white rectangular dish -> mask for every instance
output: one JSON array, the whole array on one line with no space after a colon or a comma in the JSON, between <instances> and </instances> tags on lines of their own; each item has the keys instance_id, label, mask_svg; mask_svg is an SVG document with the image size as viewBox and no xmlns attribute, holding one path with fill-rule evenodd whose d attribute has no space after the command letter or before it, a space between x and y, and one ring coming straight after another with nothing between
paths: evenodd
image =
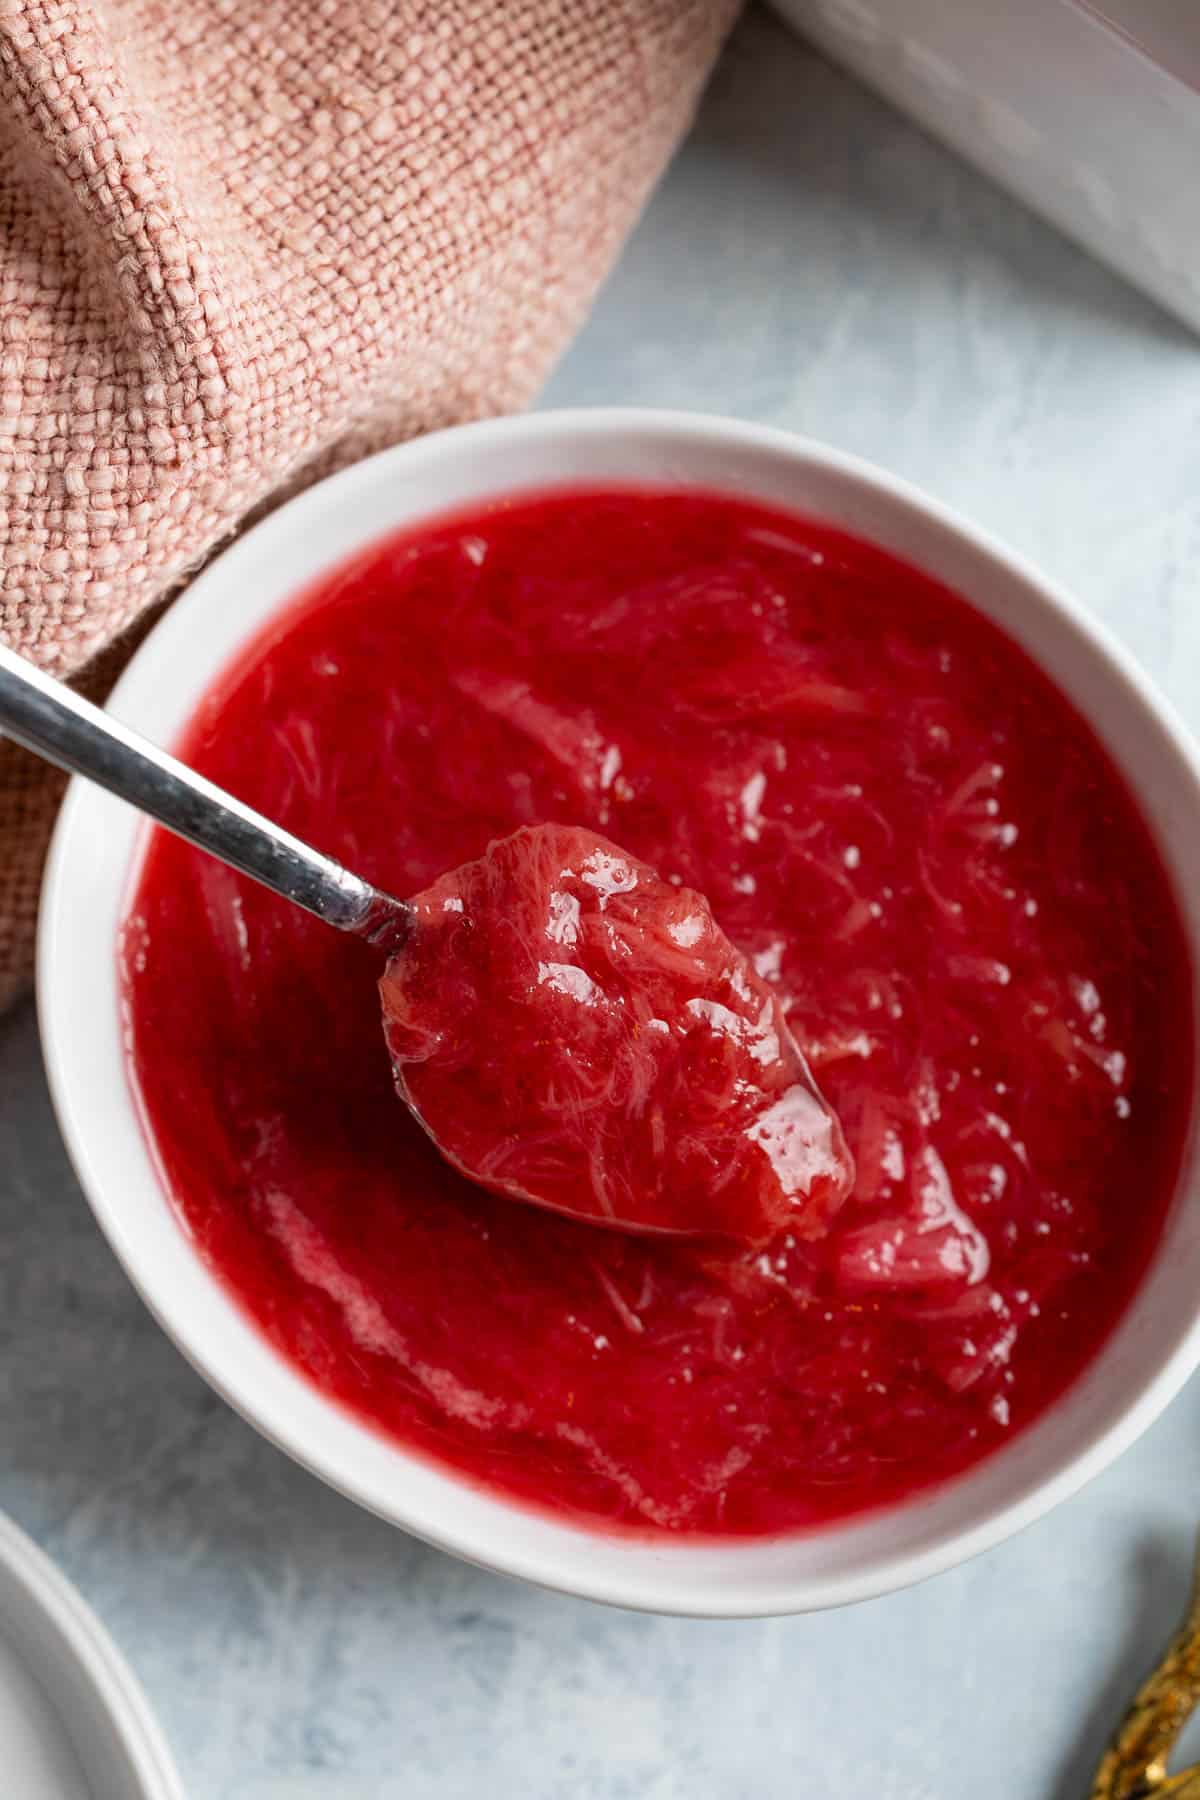
<instances>
[{"instance_id":1,"label":"white rectangular dish","mask_svg":"<svg viewBox=\"0 0 1200 1800\"><path fill-rule=\"evenodd\" d=\"M1200 147L1200 12L1168 0L1106 0L1094 7L1075 0L1007 0L1003 8L978 0L890 0L773 0L779 14L828 54L1193 328L1200 330L1200 213L1194 199Z\"/></svg>"}]
</instances>

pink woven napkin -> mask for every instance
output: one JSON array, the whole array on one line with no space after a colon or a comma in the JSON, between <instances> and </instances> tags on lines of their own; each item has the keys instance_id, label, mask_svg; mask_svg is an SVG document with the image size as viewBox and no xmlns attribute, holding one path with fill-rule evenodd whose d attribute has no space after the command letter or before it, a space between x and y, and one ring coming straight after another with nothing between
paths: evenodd
<instances>
[{"instance_id":1,"label":"pink woven napkin","mask_svg":"<svg viewBox=\"0 0 1200 1800\"><path fill-rule=\"evenodd\" d=\"M102 693L131 647L131 627L251 513L343 463L420 431L522 405L533 393L574 327L683 129L737 4L729 0L0 0L0 635L44 666ZM60 783L25 754L0 743L0 1006L28 977L41 862Z\"/></svg>"}]
</instances>

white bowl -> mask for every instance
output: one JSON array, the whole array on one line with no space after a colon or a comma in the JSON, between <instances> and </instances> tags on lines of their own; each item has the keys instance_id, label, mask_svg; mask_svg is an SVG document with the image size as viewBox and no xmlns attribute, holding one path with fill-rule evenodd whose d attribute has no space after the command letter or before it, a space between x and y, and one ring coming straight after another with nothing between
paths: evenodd
<instances>
[{"instance_id":1,"label":"white bowl","mask_svg":"<svg viewBox=\"0 0 1200 1800\"><path fill-rule=\"evenodd\" d=\"M0 1743L3 1747L3 1791L22 1800L181 1800L184 1791L145 1695L104 1628L69 1581L16 1525L0 1514Z\"/></svg>"},{"instance_id":2,"label":"white bowl","mask_svg":"<svg viewBox=\"0 0 1200 1800\"><path fill-rule=\"evenodd\" d=\"M40 1017L51 1086L68 1149L101 1226L151 1310L209 1382L272 1441L351 1498L439 1547L500 1571L602 1601L677 1614L740 1616L818 1609L879 1594L935 1573L998 1542L1080 1488L1153 1421L1200 1361L1200 1198L1195 1131L1164 1237L1133 1304L1097 1359L1046 1416L979 1467L918 1501L813 1534L719 1545L640 1541L555 1523L411 1457L328 1401L267 1343L197 1256L166 1201L126 1083L115 943L141 822L116 800L76 780L57 827L44 895L39 948ZM115 691L111 710L158 742L172 744L205 691L264 622L319 573L388 531L431 514L518 490L607 480L709 486L796 508L852 530L914 562L967 597L1018 640L1089 718L1140 798L1180 894L1195 965L1200 967L1200 765L1194 748L1131 658L1065 596L1006 551L907 485L855 459L777 431L695 415L602 410L535 415L454 429L381 454L314 487L258 525L206 570L150 634Z\"/></svg>"}]
</instances>

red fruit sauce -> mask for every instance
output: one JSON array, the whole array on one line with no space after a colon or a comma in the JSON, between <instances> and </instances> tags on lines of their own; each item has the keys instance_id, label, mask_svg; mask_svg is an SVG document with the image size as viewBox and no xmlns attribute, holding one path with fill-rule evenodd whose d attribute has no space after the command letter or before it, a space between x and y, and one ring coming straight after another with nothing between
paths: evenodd
<instances>
[{"instance_id":1,"label":"red fruit sauce","mask_svg":"<svg viewBox=\"0 0 1200 1800\"><path fill-rule=\"evenodd\" d=\"M1179 1166L1191 1080L1190 968L1175 904L1144 824L1089 728L1020 651L964 601L893 558L827 527L712 493L594 491L520 497L382 543L308 594L261 636L200 708L181 750L202 771L394 894L416 894L522 825L551 821L604 833L673 884L696 888L782 1007L856 1155L857 1185L820 1238L785 1229L765 1247L632 1236L511 1202L461 1178L397 1101L379 1022L379 957L162 834L154 836L131 899L123 946L133 1071L169 1195L200 1251L273 1343L321 1388L382 1431L508 1496L615 1529L717 1535L799 1530L911 1495L976 1462L1033 1419L1082 1369L1119 1317L1157 1240Z\"/></svg>"},{"instance_id":2,"label":"red fruit sauce","mask_svg":"<svg viewBox=\"0 0 1200 1800\"><path fill-rule=\"evenodd\" d=\"M583 827L525 826L413 899L409 935L380 982L386 1032L400 1093L452 1165L493 1191L622 1229L737 1239L764 1246L789 1228L801 1237L821 1236L855 1177L840 1126L816 1088L774 990L717 926L707 902Z\"/></svg>"}]
</instances>

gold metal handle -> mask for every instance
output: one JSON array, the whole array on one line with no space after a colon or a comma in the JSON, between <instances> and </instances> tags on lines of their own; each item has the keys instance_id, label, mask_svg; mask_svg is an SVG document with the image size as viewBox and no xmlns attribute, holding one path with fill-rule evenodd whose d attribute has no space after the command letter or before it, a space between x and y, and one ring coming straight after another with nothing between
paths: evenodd
<instances>
[{"instance_id":1,"label":"gold metal handle","mask_svg":"<svg viewBox=\"0 0 1200 1800\"><path fill-rule=\"evenodd\" d=\"M1188 1611L1159 1664L1136 1694L1121 1726L1099 1766L1089 1800L1200 1800L1200 1764L1172 1775L1167 1770L1168 1759L1190 1715L1200 1701L1200 1561L1198 1557Z\"/></svg>"}]
</instances>

